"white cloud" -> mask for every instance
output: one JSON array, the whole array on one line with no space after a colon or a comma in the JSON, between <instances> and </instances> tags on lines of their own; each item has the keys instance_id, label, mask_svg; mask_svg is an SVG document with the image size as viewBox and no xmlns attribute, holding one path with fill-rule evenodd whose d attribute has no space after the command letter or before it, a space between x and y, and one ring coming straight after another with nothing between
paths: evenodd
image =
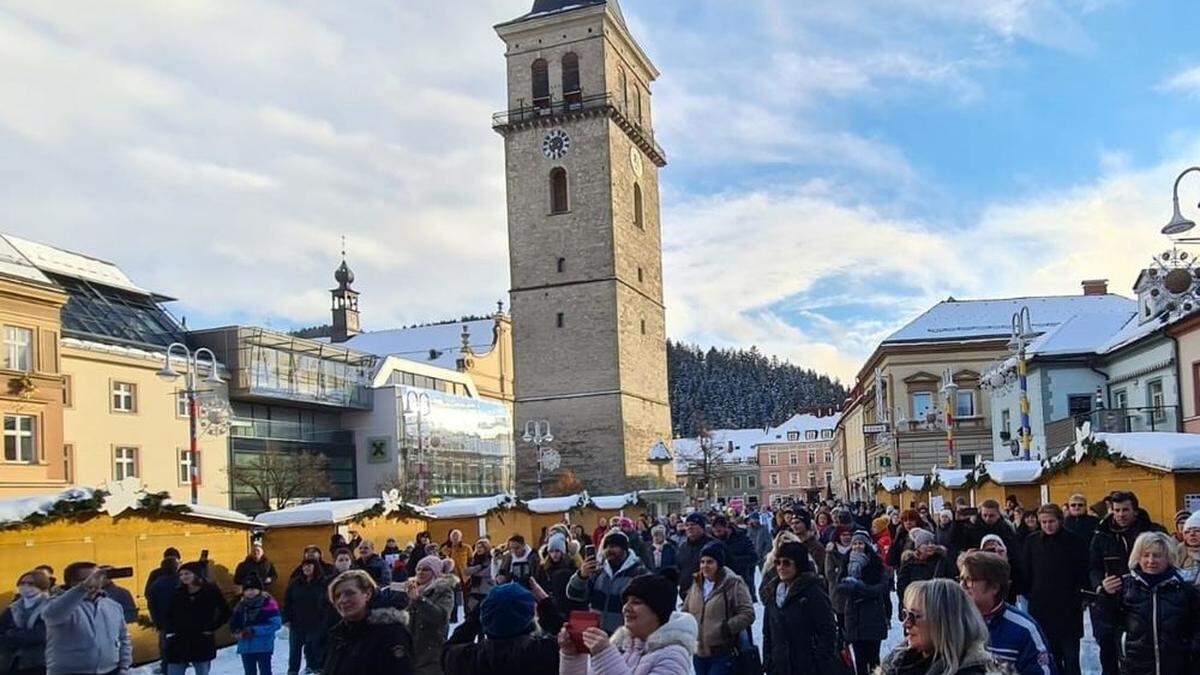
<instances>
[{"instance_id":1,"label":"white cloud","mask_svg":"<svg viewBox=\"0 0 1200 675\"><path fill-rule=\"evenodd\" d=\"M1158 85L1158 89L1162 91L1182 93L1194 98L1200 98L1200 66L1190 66L1166 78Z\"/></svg>"}]
</instances>

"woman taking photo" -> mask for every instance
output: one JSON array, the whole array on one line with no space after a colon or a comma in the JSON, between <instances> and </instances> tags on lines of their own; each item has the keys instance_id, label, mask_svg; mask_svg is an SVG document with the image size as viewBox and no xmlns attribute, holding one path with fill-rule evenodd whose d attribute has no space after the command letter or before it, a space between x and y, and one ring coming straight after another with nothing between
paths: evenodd
<instances>
[{"instance_id":1,"label":"woman taking photo","mask_svg":"<svg viewBox=\"0 0 1200 675\"><path fill-rule=\"evenodd\" d=\"M647 574L633 578L621 595L623 625L614 632L611 638L599 626L583 629L581 638L585 651L578 651L565 625L559 633L560 662L559 675L691 675L693 671L692 657L695 651L698 631L696 621L690 614L673 611L677 598L674 584L660 575Z\"/></svg>"},{"instance_id":2,"label":"woman taking photo","mask_svg":"<svg viewBox=\"0 0 1200 675\"><path fill-rule=\"evenodd\" d=\"M1160 532L1147 532L1138 536L1133 545L1128 562L1130 574L1119 577L1111 574L1103 579L1099 604L1101 613L1118 632L1118 644L1124 645L1119 666L1124 675L1179 673L1192 672L1195 636L1200 629L1200 590L1183 579L1172 563L1175 544L1171 536Z\"/></svg>"},{"instance_id":3,"label":"woman taking photo","mask_svg":"<svg viewBox=\"0 0 1200 675\"><path fill-rule=\"evenodd\" d=\"M788 542L778 547L773 556L774 574L764 581L760 598L764 604L763 658L767 675L791 675L795 673L812 673L823 674L837 672L836 629L834 614L823 582L815 573L808 550L802 543Z\"/></svg>"},{"instance_id":4,"label":"woman taking photo","mask_svg":"<svg viewBox=\"0 0 1200 675\"><path fill-rule=\"evenodd\" d=\"M967 594L959 585L947 579L911 583L904 595L901 612L906 640L883 661L880 671L883 675L1000 675L1001 671L985 650L989 635L982 617Z\"/></svg>"},{"instance_id":5,"label":"woman taking photo","mask_svg":"<svg viewBox=\"0 0 1200 675\"><path fill-rule=\"evenodd\" d=\"M715 541L705 545L700 554L699 569L683 603L683 610L695 618L699 627L699 639L694 661L696 675L727 675L731 672L733 648L740 646L745 649L754 649L747 632L755 617L752 599L746 583L726 566L726 548L721 542Z\"/></svg>"},{"instance_id":6,"label":"woman taking photo","mask_svg":"<svg viewBox=\"0 0 1200 675\"><path fill-rule=\"evenodd\" d=\"M231 613L218 587L203 578L207 562L190 562L181 566L179 572L179 586L172 595L168 610L165 644L168 675L183 675L190 664L198 675L206 675L216 654L214 632L230 619Z\"/></svg>"},{"instance_id":7,"label":"woman taking photo","mask_svg":"<svg viewBox=\"0 0 1200 675\"><path fill-rule=\"evenodd\" d=\"M454 595L458 580L452 573L453 561L440 559L435 554L421 559L416 566L416 576L407 582L409 625L413 646L412 669L418 675L442 675L441 658L444 645L448 635L448 628L454 607Z\"/></svg>"},{"instance_id":8,"label":"woman taking photo","mask_svg":"<svg viewBox=\"0 0 1200 675\"><path fill-rule=\"evenodd\" d=\"M329 632L328 653L322 675L409 675L413 673L410 658L412 643L405 625L405 616L403 611L391 607L369 608L378 588L369 574L361 570L350 570L337 576L329 585L329 601L342 619Z\"/></svg>"},{"instance_id":9,"label":"woman taking photo","mask_svg":"<svg viewBox=\"0 0 1200 675\"><path fill-rule=\"evenodd\" d=\"M18 595L0 616L0 673L11 673L15 675L43 675L46 671L45 657L46 631L42 613L49 598L50 580L46 574L38 569L21 575L17 582Z\"/></svg>"}]
</instances>

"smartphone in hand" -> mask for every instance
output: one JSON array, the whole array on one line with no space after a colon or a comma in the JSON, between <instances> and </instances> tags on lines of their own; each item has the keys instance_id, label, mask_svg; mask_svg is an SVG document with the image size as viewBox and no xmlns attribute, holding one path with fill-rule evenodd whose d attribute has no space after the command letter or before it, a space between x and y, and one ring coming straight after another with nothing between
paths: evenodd
<instances>
[{"instance_id":1,"label":"smartphone in hand","mask_svg":"<svg viewBox=\"0 0 1200 675\"><path fill-rule=\"evenodd\" d=\"M1104 568L1106 576L1113 576L1120 577L1125 575L1128 571L1124 559L1120 557L1104 557Z\"/></svg>"},{"instance_id":2,"label":"smartphone in hand","mask_svg":"<svg viewBox=\"0 0 1200 675\"><path fill-rule=\"evenodd\" d=\"M585 630L590 627L600 628L601 624L601 616L599 612L589 611L574 610L570 612L567 624L567 631L570 638L576 649L579 653L587 653L587 649L582 639L582 635Z\"/></svg>"}]
</instances>

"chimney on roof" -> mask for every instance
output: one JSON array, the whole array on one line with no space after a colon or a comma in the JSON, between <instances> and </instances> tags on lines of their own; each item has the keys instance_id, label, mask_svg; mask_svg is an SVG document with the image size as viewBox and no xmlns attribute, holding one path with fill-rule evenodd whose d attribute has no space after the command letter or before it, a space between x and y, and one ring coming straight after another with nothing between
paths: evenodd
<instances>
[{"instance_id":1,"label":"chimney on roof","mask_svg":"<svg viewBox=\"0 0 1200 675\"><path fill-rule=\"evenodd\" d=\"M1091 279L1089 280L1083 280L1081 284L1083 291L1083 295L1087 296L1098 295L1106 295L1108 291L1107 285L1108 279Z\"/></svg>"}]
</instances>

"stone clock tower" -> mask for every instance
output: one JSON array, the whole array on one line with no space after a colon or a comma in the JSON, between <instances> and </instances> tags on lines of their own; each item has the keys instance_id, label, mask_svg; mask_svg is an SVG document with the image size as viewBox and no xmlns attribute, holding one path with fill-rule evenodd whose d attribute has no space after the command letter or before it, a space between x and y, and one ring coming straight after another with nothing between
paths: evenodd
<instances>
[{"instance_id":1,"label":"stone clock tower","mask_svg":"<svg viewBox=\"0 0 1200 675\"><path fill-rule=\"evenodd\" d=\"M530 13L495 27L507 48L508 109L494 117L493 127L504 137L515 367L515 416L518 486L523 496L536 492L537 449L521 439L527 421L549 421L554 439L548 446L561 453L562 469L543 473L547 490L567 469L575 474L591 494L609 494L650 485L659 472L647 460L654 443L671 438L666 366L658 171L667 161L653 134L650 86L659 73L632 37L616 0L535 0ZM673 467L665 467L664 478L673 483Z\"/></svg>"}]
</instances>

